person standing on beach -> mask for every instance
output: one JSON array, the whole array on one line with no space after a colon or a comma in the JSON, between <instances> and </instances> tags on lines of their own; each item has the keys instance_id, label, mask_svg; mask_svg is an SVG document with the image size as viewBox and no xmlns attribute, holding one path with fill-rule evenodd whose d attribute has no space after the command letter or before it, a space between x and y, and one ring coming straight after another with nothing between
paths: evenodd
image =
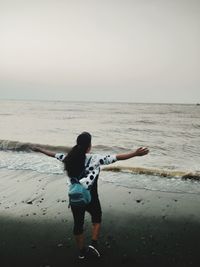
<instances>
[{"instance_id":1,"label":"person standing on beach","mask_svg":"<svg viewBox=\"0 0 200 267\"><path fill-rule=\"evenodd\" d=\"M108 155L90 154L91 146L92 148L91 141L92 138L89 132L83 132L77 137L76 144L69 152L67 155L61 153L57 153L50 151L44 149L39 147L33 147L32 150L43 153L48 156L54 157L64 163L64 168L71 182L74 177L78 178L80 184L85 188L90 191L91 195L91 202L84 207L76 206L71 205L71 210L73 215L74 221L74 225L73 232L79 251L78 259L84 259L87 252L91 253L97 257L101 257L100 256L97 243L99 238L102 215L101 205L99 200L98 193L97 183L100 171L100 165L106 165L111 164L119 160L126 160L138 156L143 156L149 153L149 149L141 147L134 151L126 153L114 155ZM92 223L92 236L91 243L86 250L84 243L84 231L83 231L85 211L90 212ZM84 176L80 177L83 172L84 169Z\"/></svg>"}]
</instances>

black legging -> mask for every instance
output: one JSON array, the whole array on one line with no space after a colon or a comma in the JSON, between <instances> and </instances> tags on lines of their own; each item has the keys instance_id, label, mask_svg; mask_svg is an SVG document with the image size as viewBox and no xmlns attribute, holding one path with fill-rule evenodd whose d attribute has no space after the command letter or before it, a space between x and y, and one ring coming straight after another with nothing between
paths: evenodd
<instances>
[{"instance_id":1,"label":"black legging","mask_svg":"<svg viewBox=\"0 0 200 267\"><path fill-rule=\"evenodd\" d=\"M98 198L94 199L93 198L90 204L89 204L85 207L81 207L71 206L72 214L73 212L74 222L74 226L73 231L74 235L79 235L83 233L83 229L85 213L86 211L90 213L92 221L92 223L101 223L102 214L100 202Z\"/></svg>"}]
</instances>

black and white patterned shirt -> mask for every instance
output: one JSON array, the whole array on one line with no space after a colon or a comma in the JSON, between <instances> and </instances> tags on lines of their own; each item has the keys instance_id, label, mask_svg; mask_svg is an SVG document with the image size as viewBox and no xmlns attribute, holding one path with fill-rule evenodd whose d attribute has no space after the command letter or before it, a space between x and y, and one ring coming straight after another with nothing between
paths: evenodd
<instances>
[{"instance_id":1,"label":"black and white patterned shirt","mask_svg":"<svg viewBox=\"0 0 200 267\"><path fill-rule=\"evenodd\" d=\"M105 156L97 154L86 154L85 166L87 166L85 171L86 175L81 179L79 181L86 189L90 188L93 184L97 178L100 172L100 166L103 165L108 165L113 163L117 161L116 155L105 155ZM65 154L61 153L57 153L55 156L58 160L63 161L66 156ZM88 166L88 162L90 160L89 164Z\"/></svg>"}]
</instances>

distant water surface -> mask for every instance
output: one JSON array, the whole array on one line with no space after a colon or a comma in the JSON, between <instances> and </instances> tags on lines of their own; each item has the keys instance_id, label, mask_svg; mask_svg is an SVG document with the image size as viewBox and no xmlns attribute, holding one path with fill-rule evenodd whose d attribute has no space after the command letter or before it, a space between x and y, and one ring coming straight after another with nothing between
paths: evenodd
<instances>
[{"instance_id":1,"label":"distant water surface","mask_svg":"<svg viewBox=\"0 0 200 267\"><path fill-rule=\"evenodd\" d=\"M0 127L1 131L0 138L0 168L33 169L44 172L49 171L49 158L45 158L41 155L35 153L31 153L26 143L46 145L57 150L64 150L65 147L69 148L75 144L76 136L83 131L89 131L93 137L93 153L121 153L142 146L147 146L150 150L150 155L143 157L139 157L125 161L114 164L116 165L120 164L124 176L124 182L120 181L119 185L131 186L130 176L136 182L137 178L131 171L126 172L126 167L134 168L155 169L161 172L188 173L194 173L199 176L200 166L200 154L199 150L200 138L200 106L196 105L162 104L107 103L49 101L0 101ZM148 175L147 182L136 185L151 189L164 190L163 184L164 178L159 177L161 184L154 182L155 176ZM123 174L104 172L103 176L105 180L117 183L114 178ZM52 172L59 173L60 166L57 162L50 169ZM169 178L166 185L172 189L175 182L169 185ZM185 189L188 188L187 182L181 182ZM142 177L140 173L140 178L144 182L146 178ZM198 191L198 182L194 187L196 186ZM195 189L190 189L193 193ZM143 176L147 177L144 172Z\"/></svg>"}]
</instances>

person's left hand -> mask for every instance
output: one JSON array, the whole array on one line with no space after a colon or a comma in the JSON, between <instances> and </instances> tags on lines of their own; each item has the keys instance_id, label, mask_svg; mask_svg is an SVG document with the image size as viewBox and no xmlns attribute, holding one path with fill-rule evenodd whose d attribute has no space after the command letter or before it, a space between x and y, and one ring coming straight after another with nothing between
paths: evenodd
<instances>
[{"instance_id":1,"label":"person's left hand","mask_svg":"<svg viewBox=\"0 0 200 267\"><path fill-rule=\"evenodd\" d=\"M143 156L149 153L149 149L145 147L141 147L139 148L135 151L135 155L138 156Z\"/></svg>"}]
</instances>

